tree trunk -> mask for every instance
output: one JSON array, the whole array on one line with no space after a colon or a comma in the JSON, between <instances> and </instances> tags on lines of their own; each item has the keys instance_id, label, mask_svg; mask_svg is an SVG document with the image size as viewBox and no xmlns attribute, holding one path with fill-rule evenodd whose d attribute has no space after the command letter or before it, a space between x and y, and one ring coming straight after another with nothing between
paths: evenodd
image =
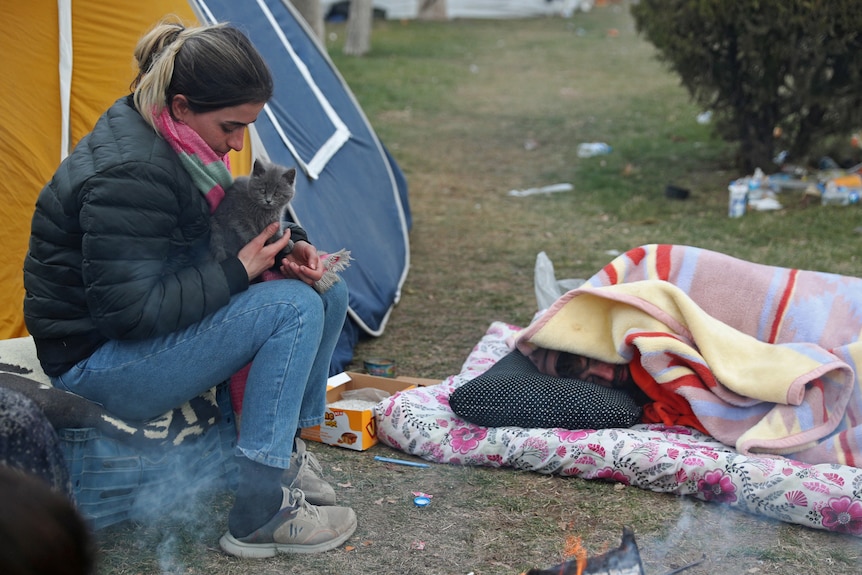
<instances>
[{"instance_id":1,"label":"tree trunk","mask_svg":"<svg viewBox=\"0 0 862 575\"><path fill-rule=\"evenodd\" d=\"M446 0L420 0L419 10L417 18L421 20L447 20L447 11Z\"/></svg>"},{"instance_id":2,"label":"tree trunk","mask_svg":"<svg viewBox=\"0 0 862 575\"><path fill-rule=\"evenodd\" d=\"M324 20L320 0L290 0L293 5L299 12L309 25L320 42L325 42L324 34L325 34Z\"/></svg>"},{"instance_id":3,"label":"tree trunk","mask_svg":"<svg viewBox=\"0 0 862 575\"><path fill-rule=\"evenodd\" d=\"M349 12L346 30L346 39L343 51L346 55L361 56L369 52L371 43L371 33L373 14L373 0L350 0Z\"/></svg>"}]
</instances>

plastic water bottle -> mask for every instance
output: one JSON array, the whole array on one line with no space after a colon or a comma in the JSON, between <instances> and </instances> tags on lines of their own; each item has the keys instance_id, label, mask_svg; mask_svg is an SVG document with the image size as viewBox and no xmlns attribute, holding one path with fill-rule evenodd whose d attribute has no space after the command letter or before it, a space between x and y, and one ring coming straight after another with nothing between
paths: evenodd
<instances>
[{"instance_id":1,"label":"plastic water bottle","mask_svg":"<svg viewBox=\"0 0 862 575\"><path fill-rule=\"evenodd\" d=\"M728 187L729 195L729 202L728 213L729 217L734 218L742 217L746 212L748 197L749 186L747 182L743 180L737 180L730 183Z\"/></svg>"},{"instance_id":2,"label":"plastic water bottle","mask_svg":"<svg viewBox=\"0 0 862 575\"><path fill-rule=\"evenodd\" d=\"M581 158L586 158L610 153L612 149L610 145L602 142L589 142L580 144L577 149L577 155Z\"/></svg>"},{"instance_id":3,"label":"plastic water bottle","mask_svg":"<svg viewBox=\"0 0 862 575\"><path fill-rule=\"evenodd\" d=\"M821 205L834 205L845 206L858 203L860 198L859 190L849 187L836 185L835 183L830 181L825 186L822 192L821 201Z\"/></svg>"},{"instance_id":4,"label":"plastic water bottle","mask_svg":"<svg viewBox=\"0 0 862 575\"><path fill-rule=\"evenodd\" d=\"M747 178L748 192L747 200L750 202L759 200L765 195L764 184L766 180L764 172L758 167L751 177Z\"/></svg>"}]
</instances>

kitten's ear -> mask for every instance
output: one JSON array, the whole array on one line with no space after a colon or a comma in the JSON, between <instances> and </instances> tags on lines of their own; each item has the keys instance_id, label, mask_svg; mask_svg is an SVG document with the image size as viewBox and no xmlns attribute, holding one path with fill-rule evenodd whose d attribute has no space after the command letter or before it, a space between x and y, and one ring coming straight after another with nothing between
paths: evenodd
<instances>
[{"instance_id":1,"label":"kitten's ear","mask_svg":"<svg viewBox=\"0 0 862 575\"><path fill-rule=\"evenodd\" d=\"M295 168L290 168L286 170L283 176L286 181L287 181L289 185L293 185L295 181L296 173Z\"/></svg>"},{"instance_id":2,"label":"kitten's ear","mask_svg":"<svg viewBox=\"0 0 862 575\"><path fill-rule=\"evenodd\" d=\"M259 159L256 159L253 166L252 175L256 176L260 176L264 174L266 170L266 166L263 160Z\"/></svg>"}]
</instances>

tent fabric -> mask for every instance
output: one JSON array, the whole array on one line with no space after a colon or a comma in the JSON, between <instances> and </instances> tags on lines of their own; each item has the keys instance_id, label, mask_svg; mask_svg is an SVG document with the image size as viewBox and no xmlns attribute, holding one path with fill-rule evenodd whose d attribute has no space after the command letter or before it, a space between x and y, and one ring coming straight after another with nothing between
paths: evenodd
<instances>
[{"instance_id":1,"label":"tent fabric","mask_svg":"<svg viewBox=\"0 0 862 575\"><path fill-rule=\"evenodd\" d=\"M334 251L344 248L351 250L354 261L342 274L350 289L350 317L365 333L376 336L382 333L392 308L397 302L409 268L408 211L405 181L397 165L380 142L346 84L310 29L290 4L279 0L259 0L243 3L226 0L192 0L196 10L205 22L227 21L245 31L272 69L275 81L274 95L254 126L255 135L264 149L252 151L277 163L301 166L307 178L298 178L295 197L291 205L292 218L307 230L311 241L321 250Z\"/></svg>"},{"instance_id":2,"label":"tent fabric","mask_svg":"<svg viewBox=\"0 0 862 575\"><path fill-rule=\"evenodd\" d=\"M24 295L22 269L29 236L30 220L37 195L62 160L111 103L128 92L137 71L131 54L140 37L161 19L172 15L189 24L199 21L229 21L246 31L274 71L276 95L258 121L241 153L231 153L234 175L249 173L253 152L277 162L299 167L307 177L300 180L292 216L308 229L315 244L322 250L351 249L355 261L343 276L351 291L350 318L332 364L334 369L347 365L360 334L380 335L398 297L409 266L408 233L410 222L406 180L395 162L377 138L342 78L299 15L285 2L201 2L194 0L153 0L143 3L131 0L59 0L55 2L12 3L4 9L8 28L0 40L5 57L0 82L0 147L5 177L0 186L0 213L5 223L0 228L0 285L5 293L0 303L0 339L27 336L21 309Z\"/></svg>"},{"instance_id":3,"label":"tent fabric","mask_svg":"<svg viewBox=\"0 0 862 575\"><path fill-rule=\"evenodd\" d=\"M0 228L0 285L4 294L0 304L0 339L26 335L22 309L24 293L22 271L29 236L31 215L38 193L68 152L91 128L100 114L116 99L127 92L135 73L131 54L140 36L166 14L176 14L185 21L195 21L191 6L177 0L151 0L145 3L132 0L116 0L106 3L95 0L61 0L54 2L11 2L4 4L5 29L0 41L3 55L3 72L0 76L0 154L4 175L0 184L0 215L4 224Z\"/></svg>"}]
</instances>

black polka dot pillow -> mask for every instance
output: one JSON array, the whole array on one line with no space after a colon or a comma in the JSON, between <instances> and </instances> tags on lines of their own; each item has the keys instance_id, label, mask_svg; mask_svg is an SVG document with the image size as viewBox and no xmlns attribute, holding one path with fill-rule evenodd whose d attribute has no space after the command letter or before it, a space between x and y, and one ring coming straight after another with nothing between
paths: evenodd
<instances>
[{"instance_id":1,"label":"black polka dot pillow","mask_svg":"<svg viewBox=\"0 0 862 575\"><path fill-rule=\"evenodd\" d=\"M642 411L633 398L625 392L582 380L549 376L539 372L530 359L515 349L502 358L484 373L455 389L449 397L450 407L455 414L472 423L487 427L513 426L527 428L595 429L618 427L630 427L640 421Z\"/></svg>"}]
</instances>

